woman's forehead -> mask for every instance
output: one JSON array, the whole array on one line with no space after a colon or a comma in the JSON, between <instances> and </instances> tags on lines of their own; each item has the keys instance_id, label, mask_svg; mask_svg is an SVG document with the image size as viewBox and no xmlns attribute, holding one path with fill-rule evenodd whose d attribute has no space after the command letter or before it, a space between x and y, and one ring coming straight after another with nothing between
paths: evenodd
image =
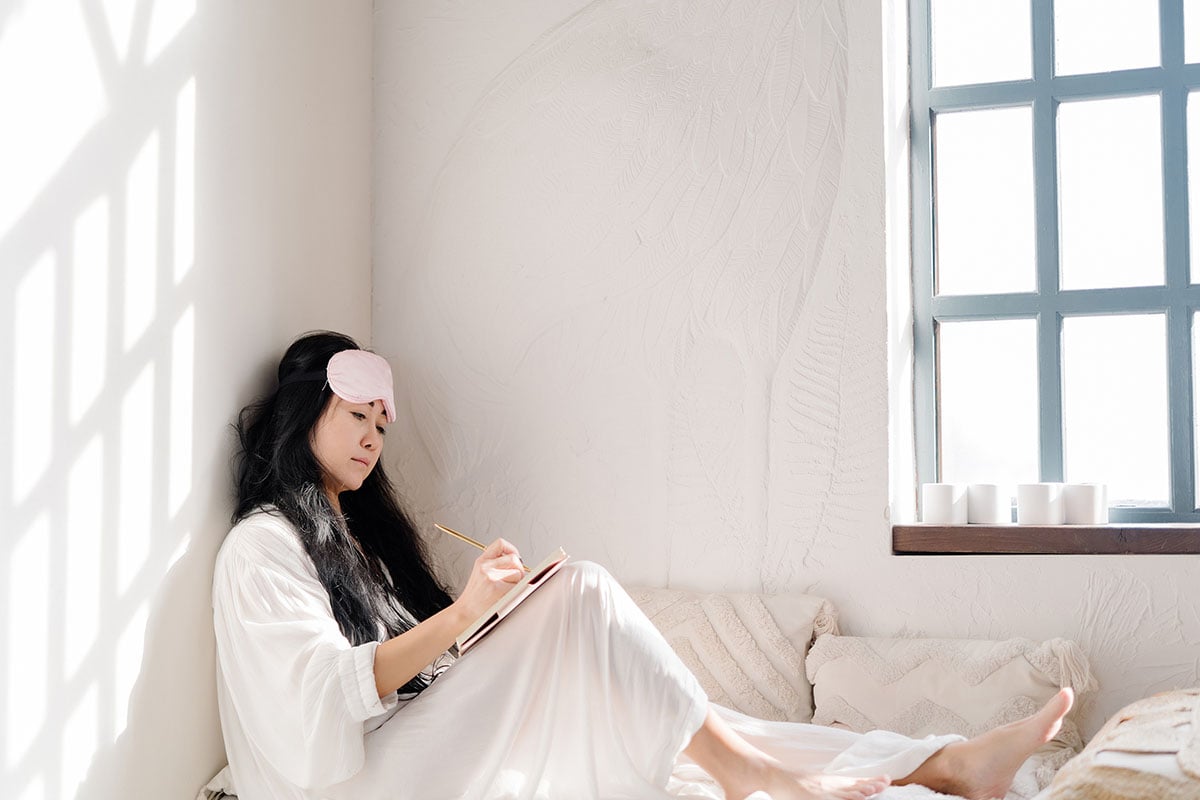
<instances>
[{"instance_id":1,"label":"woman's forehead","mask_svg":"<svg viewBox=\"0 0 1200 800\"><path fill-rule=\"evenodd\" d=\"M383 420L386 424L386 412L382 400L377 399L366 403L357 403L349 401L335 394L332 396L333 404L332 408L345 408L359 410L365 413L373 412L377 415L383 417Z\"/></svg>"}]
</instances>

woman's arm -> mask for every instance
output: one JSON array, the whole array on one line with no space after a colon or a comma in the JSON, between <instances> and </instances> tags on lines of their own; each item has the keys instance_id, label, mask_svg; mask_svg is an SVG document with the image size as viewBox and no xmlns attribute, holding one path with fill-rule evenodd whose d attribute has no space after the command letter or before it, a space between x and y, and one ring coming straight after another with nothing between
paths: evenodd
<instances>
[{"instance_id":1,"label":"woman's arm","mask_svg":"<svg viewBox=\"0 0 1200 800\"><path fill-rule=\"evenodd\" d=\"M391 705L376 693L374 674L375 641L352 647L332 615L329 597L291 525L281 518L257 514L237 525L224 542L214 570L213 620L217 651L220 713L231 755L254 770L269 768L300 788L312 790L342 782L360 770L364 762L364 721L383 714Z\"/></svg>"},{"instance_id":2,"label":"woman's arm","mask_svg":"<svg viewBox=\"0 0 1200 800\"><path fill-rule=\"evenodd\" d=\"M376 687L381 698L399 689L450 647L464 630L508 591L523 576L523 568L517 549L504 539L497 539L488 546L476 560L467 583L458 599L449 606L400 635L380 644L376 650L374 664Z\"/></svg>"},{"instance_id":3,"label":"woman's arm","mask_svg":"<svg viewBox=\"0 0 1200 800\"><path fill-rule=\"evenodd\" d=\"M404 633L380 644L375 653L374 668L377 692L381 698L403 686L455 642L456 638L475 618L466 616L462 609L455 603L423 621Z\"/></svg>"}]
</instances>

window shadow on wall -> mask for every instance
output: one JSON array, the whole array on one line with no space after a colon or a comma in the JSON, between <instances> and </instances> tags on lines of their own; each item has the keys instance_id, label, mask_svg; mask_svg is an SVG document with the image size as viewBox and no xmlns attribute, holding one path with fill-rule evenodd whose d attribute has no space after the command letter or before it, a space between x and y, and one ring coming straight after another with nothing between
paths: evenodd
<instances>
[{"instance_id":1,"label":"window shadow on wall","mask_svg":"<svg viewBox=\"0 0 1200 800\"><path fill-rule=\"evenodd\" d=\"M0 134L0 172L8 176L0 190L0 359L8 375L0 394L0 520L0 781L6 798L164 796L139 783L150 761L160 773L191 759L180 732L197 725L209 725L211 688L174 680L194 672L197 658L212 662L207 599L212 557L189 553L195 526L209 512L195 507L193 484L193 417L197 317L194 239L196 109L195 0L29 0L0 3L0 101L6 121Z\"/></svg>"}]
</instances>

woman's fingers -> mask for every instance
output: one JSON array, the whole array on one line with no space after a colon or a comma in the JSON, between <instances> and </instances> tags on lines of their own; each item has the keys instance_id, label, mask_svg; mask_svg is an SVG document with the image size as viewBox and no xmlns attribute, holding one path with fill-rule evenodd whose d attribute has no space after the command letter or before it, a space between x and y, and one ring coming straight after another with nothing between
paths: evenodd
<instances>
[{"instance_id":1,"label":"woman's fingers","mask_svg":"<svg viewBox=\"0 0 1200 800\"><path fill-rule=\"evenodd\" d=\"M518 582L524 573L523 565L518 556L514 554L507 554L487 561L483 568L494 580L498 579L510 583Z\"/></svg>"},{"instance_id":2,"label":"woman's fingers","mask_svg":"<svg viewBox=\"0 0 1200 800\"><path fill-rule=\"evenodd\" d=\"M472 618L481 614L509 591L512 585L518 583L525 573L516 548L504 539L497 539L487 546L476 560L466 585L456 601Z\"/></svg>"},{"instance_id":3,"label":"woman's fingers","mask_svg":"<svg viewBox=\"0 0 1200 800\"><path fill-rule=\"evenodd\" d=\"M513 544L502 538L498 538L487 546L480 557L493 558L508 554L519 555L517 549Z\"/></svg>"},{"instance_id":4,"label":"woman's fingers","mask_svg":"<svg viewBox=\"0 0 1200 800\"><path fill-rule=\"evenodd\" d=\"M516 547L503 538L498 538L486 548L477 560L480 565L480 568L490 573L496 573L497 577L507 582L514 583L519 580L525 569ZM501 576L499 573L508 571L515 570L515 576L505 574Z\"/></svg>"}]
</instances>

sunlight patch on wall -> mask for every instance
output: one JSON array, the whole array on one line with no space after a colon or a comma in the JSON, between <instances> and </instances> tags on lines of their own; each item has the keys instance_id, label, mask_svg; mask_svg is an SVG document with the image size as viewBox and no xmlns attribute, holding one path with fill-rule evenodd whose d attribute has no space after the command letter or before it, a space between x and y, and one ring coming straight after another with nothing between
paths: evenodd
<instances>
[{"instance_id":1,"label":"sunlight patch on wall","mask_svg":"<svg viewBox=\"0 0 1200 800\"><path fill-rule=\"evenodd\" d=\"M105 380L108 309L109 259L109 206L106 198L102 197L91 203L75 222L71 283L70 422L77 424L99 396Z\"/></svg>"},{"instance_id":2,"label":"sunlight patch on wall","mask_svg":"<svg viewBox=\"0 0 1200 800\"><path fill-rule=\"evenodd\" d=\"M168 573L187 553L191 542L191 530L182 532L172 552L168 557L164 570L164 574Z\"/></svg>"},{"instance_id":3,"label":"sunlight patch on wall","mask_svg":"<svg viewBox=\"0 0 1200 800\"><path fill-rule=\"evenodd\" d=\"M154 363L148 363L125 393L121 406L119 517L117 532L117 581L119 594L124 595L149 557L151 546L151 516L154 482L153 458L154 454L153 441L155 422L154 394L155 378Z\"/></svg>"},{"instance_id":4,"label":"sunlight patch on wall","mask_svg":"<svg viewBox=\"0 0 1200 800\"><path fill-rule=\"evenodd\" d=\"M125 301L124 343L126 350L130 349L145 332L154 319L155 314L158 235L159 136L156 130L148 138L134 160L127 174L124 295Z\"/></svg>"},{"instance_id":5,"label":"sunlight patch on wall","mask_svg":"<svg viewBox=\"0 0 1200 800\"><path fill-rule=\"evenodd\" d=\"M10 516L0 544L0 773L8 776L0 795L21 800L90 796L155 751L153 720L147 728L146 711L156 703L155 676L145 674L147 624L169 588L161 569L186 555L192 528L187 517L193 495L196 337L202 334L194 295L197 90L189 25L198 11L193 0L0 0L0 116L15 124L0 123L0 247L10 258L3 352L11 386L1 398L4 452L0 468L0 501ZM171 770L170 765L153 764L146 774Z\"/></svg>"},{"instance_id":6,"label":"sunlight patch on wall","mask_svg":"<svg viewBox=\"0 0 1200 800\"><path fill-rule=\"evenodd\" d=\"M89 651L96 645L100 629L102 544L104 531L104 474L103 445L100 435L95 435L72 464L67 481L67 496L65 624L60 627L65 631L64 674L71 677L81 668Z\"/></svg>"},{"instance_id":7,"label":"sunlight patch on wall","mask_svg":"<svg viewBox=\"0 0 1200 800\"><path fill-rule=\"evenodd\" d=\"M193 391L195 322L194 306L189 306L175 325L172 331L170 409L170 445L168 513L171 518L175 517L190 493L192 480Z\"/></svg>"},{"instance_id":8,"label":"sunlight patch on wall","mask_svg":"<svg viewBox=\"0 0 1200 800\"><path fill-rule=\"evenodd\" d=\"M22 276L15 293L14 337L15 349L14 359L13 448L13 486L14 502L20 505L43 475L51 460L53 442L48 434L52 428L50 419L54 387L53 383L55 303L55 259L47 252Z\"/></svg>"},{"instance_id":9,"label":"sunlight patch on wall","mask_svg":"<svg viewBox=\"0 0 1200 800\"><path fill-rule=\"evenodd\" d=\"M112 737L114 742L126 728L128 723L128 707L133 701L133 691L140 673L144 650L145 635L149 610L148 612L149 599L141 603L120 635L116 645L114 664L115 674L113 697L118 701L115 710Z\"/></svg>"},{"instance_id":10,"label":"sunlight patch on wall","mask_svg":"<svg viewBox=\"0 0 1200 800\"><path fill-rule=\"evenodd\" d=\"M196 105L195 78L186 83L179 93L176 100L174 221L174 276L176 284L180 283L190 270L194 261L195 155L195 125Z\"/></svg>"},{"instance_id":11,"label":"sunlight patch on wall","mask_svg":"<svg viewBox=\"0 0 1200 800\"><path fill-rule=\"evenodd\" d=\"M39 775L31 782L16 800L43 800L46 796L44 779Z\"/></svg>"},{"instance_id":12,"label":"sunlight patch on wall","mask_svg":"<svg viewBox=\"0 0 1200 800\"><path fill-rule=\"evenodd\" d=\"M99 710L98 686L93 682L71 712L64 727L62 739L62 753L66 756L62 759L61 776L61 786L62 796L67 798L75 797L80 786L86 778L91 761L90 754L96 753L98 742Z\"/></svg>"},{"instance_id":13,"label":"sunlight patch on wall","mask_svg":"<svg viewBox=\"0 0 1200 800\"><path fill-rule=\"evenodd\" d=\"M151 15L145 61L148 63L156 59L179 34L195 14L196 6L195 0L158 0L154 3Z\"/></svg>"},{"instance_id":14,"label":"sunlight patch on wall","mask_svg":"<svg viewBox=\"0 0 1200 800\"><path fill-rule=\"evenodd\" d=\"M100 119L106 108L105 94L92 57L92 50L78 0L41 0L17 4L5 26L0 31L0 97L4 97L5 117L17 110L21 124L0 124L0 223L0 236L4 235L27 209L91 127Z\"/></svg>"},{"instance_id":15,"label":"sunlight patch on wall","mask_svg":"<svg viewBox=\"0 0 1200 800\"><path fill-rule=\"evenodd\" d=\"M50 523L48 514L42 513L36 517L31 526L21 533L11 556L9 573L6 577L8 618L7 629L10 644L6 703L7 767L10 771L23 759L46 724L49 630L47 588L50 584Z\"/></svg>"},{"instance_id":16,"label":"sunlight patch on wall","mask_svg":"<svg viewBox=\"0 0 1200 800\"><path fill-rule=\"evenodd\" d=\"M123 62L128 58L130 45L132 41L135 23L135 17L139 0L100 0L109 35L117 60Z\"/></svg>"}]
</instances>

